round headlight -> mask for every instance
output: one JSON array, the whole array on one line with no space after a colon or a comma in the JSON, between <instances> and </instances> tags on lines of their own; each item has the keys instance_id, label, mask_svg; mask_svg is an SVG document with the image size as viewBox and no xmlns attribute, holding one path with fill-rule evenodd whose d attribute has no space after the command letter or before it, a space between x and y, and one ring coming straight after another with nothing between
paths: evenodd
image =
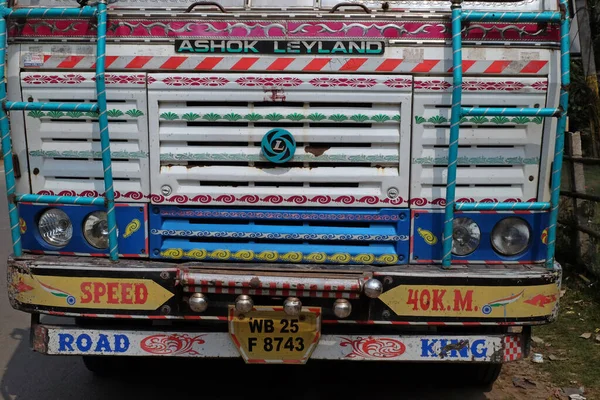
<instances>
[{"instance_id":1,"label":"round headlight","mask_svg":"<svg viewBox=\"0 0 600 400\"><path fill-rule=\"evenodd\" d=\"M107 214L103 211L95 211L88 215L84 221L83 226L83 234L88 243L92 246L99 249L104 249L108 248L108 231Z\"/></svg>"},{"instance_id":2,"label":"round headlight","mask_svg":"<svg viewBox=\"0 0 600 400\"><path fill-rule=\"evenodd\" d=\"M66 213L59 209L49 209L44 212L41 215L38 222L38 229L40 234L44 241L53 246L59 247L63 247L67 245L73 236L73 227L70 219Z\"/></svg>"},{"instance_id":3,"label":"round headlight","mask_svg":"<svg viewBox=\"0 0 600 400\"><path fill-rule=\"evenodd\" d=\"M452 253L459 256L464 256L474 252L479 245L481 236L479 226L472 219L464 217L454 219L453 224L453 240Z\"/></svg>"},{"instance_id":4,"label":"round headlight","mask_svg":"<svg viewBox=\"0 0 600 400\"><path fill-rule=\"evenodd\" d=\"M531 230L529 224L523 219L516 217L509 217L498 222L493 229L491 239L492 245L495 251L506 256L513 256L522 252L528 247L531 235Z\"/></svg>"}]
</instances>

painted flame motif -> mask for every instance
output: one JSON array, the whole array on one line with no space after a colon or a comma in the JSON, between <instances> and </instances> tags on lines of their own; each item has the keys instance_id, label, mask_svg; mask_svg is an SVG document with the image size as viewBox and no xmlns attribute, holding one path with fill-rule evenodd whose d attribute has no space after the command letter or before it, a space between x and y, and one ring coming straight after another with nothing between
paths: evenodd
<instances>
[{"instance_id":1,"label":"painted flame motif","mask_svg":"<svg viewBox=\"0 0 600 400\"><path fill-rule=\"evenodd\" d=\"M436 244L438 241L437 237L430 231L420 228L417 229L417 230L419 234L424 240L426 243L432 246Z\"/></svg>"},{"instance_id":2,"label":"painted flame motif","mask_svg":"<svg viewBox=\"0 0 600 400\"><path fill-rule=\"evenodd\" d=\"M141 225L140 221L137 219L133 219L126 227L125 232L123 236L125 238L127 238L140 229Z\"/></svg>"},{"instance_id":3,"label":"painted flame motif","mask_svg":"<svg viewBox=\"0 0 600 400\"><path fill-rule=\"evenodd\" d=\"M548 238L548 228L545 228L542 233L541 236L541 240L543 244L547 244Z\"/></svg>"},{"instance_id":4,"label":"painted flame motif","mask_svg":"<svg viewBox=\"0 0 600 400\"><path fill-rule=\"evenodd\" d=\"M148 336L141 341L140 346L145 352L158 355L180 355L185 354L194 355L198 355L201 353L194 349L195 344L200 345L205 343L205 340L201 337L205 335L190 336L187 334L158 334L156 335Z\"/></svg>"},{"instance_id":5,"label":"painted flame motif","mask_svg":"<svg viewBox=\"0 0 600 400\"><path fill-rule=\"evenodd\" d=\"M399 340L391 338L358 337L357 339L343 338L339 345L342 347L350 346L353 352L345 356L348 358L384 359L399 357L406 351L406 346Z\"/></svg>"},{"instance_id":6,"label":"painted flame motif","mask_svg":"<svg viewBox=\"0 0 600 400\"><path fill-rule=\"evenodd\" d=\"M20 233L23 234L27 231L27 225L25 221L21 218L19 218Z\"/></svg>"}]
</instances>

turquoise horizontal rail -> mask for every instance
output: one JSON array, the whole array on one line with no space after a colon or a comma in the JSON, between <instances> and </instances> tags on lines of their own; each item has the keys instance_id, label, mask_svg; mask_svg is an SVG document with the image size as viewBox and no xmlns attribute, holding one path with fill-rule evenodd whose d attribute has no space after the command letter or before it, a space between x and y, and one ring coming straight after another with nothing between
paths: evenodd
<instances>
[{"instance_id":1,"label":"turquoise horizontal rail","mask_svg":"<svg viewBox=\"0 0 600 400\"><path fill-rule=\"evenodd\" d=\"M72 18L81 17L92 17L96 15L96 8L94 7L87 6L80 8L26 8L13 10L8 8L2 8L2 15L14 18L41 18L45 17L49 18L66 17Z\"/></svg>"},{"instance_id":2,"label":"turquoise horizontal rail","mask_svg":"<svg viewBox=\"0 0 600 400\"><path fill-rule=\"evenodd\" d=\"M104 197L89 197L67 196L44 195L28 194L24 194L20 195L16 195L17 202L43 203L54 204L67 204L90 205L104 205L105 201Z\"/></svg>"},{"instance_id":3,"label":"turquoise horizontal rail","mask_svg":"<svg viewBox=\"0 0 600 400\"><path fill-rule=\"evenodd\" d=\"M559 117L561 113L560 109L556 108L510 108L488 107L470 107L464 108L461 108L461 116L529 116L552 117Z\"/></svg>"},{"instance_id":4,"label":"turquoise horizontal rail","mask_svg":"<svg viewBox=\"0 0 600 400\"><path fill-rule=\"evenodd\" d=\"M470 11L463 11L461 17L462 21L469 22L560 22L562 18L562 14L559 12L548 11L535 13L536 12L528 12L524 13L516 12L492 12Z\"/></svg>"},{"instance_id":5,"label":"turquoise horizontal rail","mask_svg":"<svg viewBox=\"0 0 600 400\"><path fill-rule=\"evenodd\" d=\"M29 110L52 111L70 111L93 112L97 112L99 108L96 103L54 103L50 102L46 103L34 102L16 102L6 101L3 106L7 110Z\"/></svg>"},{"instance_id":6,"label":"turquoise horizontal rail","mask_svg":"<svg viewBox=\"0 0 600 400\"><path fill-rule=\"evenodd\" d=\"M456 203L455 208L458 211L527 211L537 211L548 210L552 207L550 203L542 202L520 202L516 203Z\"/></svg>"}]
</instances>

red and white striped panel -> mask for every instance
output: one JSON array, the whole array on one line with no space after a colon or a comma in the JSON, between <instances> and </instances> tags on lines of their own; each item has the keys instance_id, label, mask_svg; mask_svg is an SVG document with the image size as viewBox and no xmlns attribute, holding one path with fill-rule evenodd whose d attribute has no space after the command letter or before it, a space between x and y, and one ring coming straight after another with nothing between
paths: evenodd
<instances>
[{"instance_id":1,"label":"red and white striped panel","mask_svg":"<svg viewBox=\"0 0 600 400\"><path fill-rule=\"evenodd\" d=\"M300 297L331 298L357 299L360 297L360 293L356 292L328 291L302 290L295 290L285 289L281 290L273 289L257 289L233 287L189 286L184 288L184 292L195 293L231 294L241 294L263 296L280 296L287 297L291 296Z\"/></svg>"},{"instance_id":2,"label":"red and white striped panel","mask_svg":"<svg viewBox=\"0 0 600 400\"><path fill-rule=\"evenodd\" d=\"M523 358L522 339L521 335L516 335L512 336L504 336L504 360L505 362L518 360Z\"/></svg>"}]
</instances>

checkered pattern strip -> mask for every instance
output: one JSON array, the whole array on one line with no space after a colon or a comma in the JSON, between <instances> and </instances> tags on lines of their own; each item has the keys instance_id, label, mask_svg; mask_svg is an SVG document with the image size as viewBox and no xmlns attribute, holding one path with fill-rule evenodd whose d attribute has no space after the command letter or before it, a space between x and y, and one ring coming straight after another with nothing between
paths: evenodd
<instances>
[{"instance_id":1,"label":"checkered pattern strip","mask_svg":"<svg viewBox=\"0 0 600 400\"><path fill-rule=\"evenodd\" d=\"M517 336L504 336L504 362L513 361L523 358L523 353L521 336L515 335Z\"/></svg>"}]
</instances>

